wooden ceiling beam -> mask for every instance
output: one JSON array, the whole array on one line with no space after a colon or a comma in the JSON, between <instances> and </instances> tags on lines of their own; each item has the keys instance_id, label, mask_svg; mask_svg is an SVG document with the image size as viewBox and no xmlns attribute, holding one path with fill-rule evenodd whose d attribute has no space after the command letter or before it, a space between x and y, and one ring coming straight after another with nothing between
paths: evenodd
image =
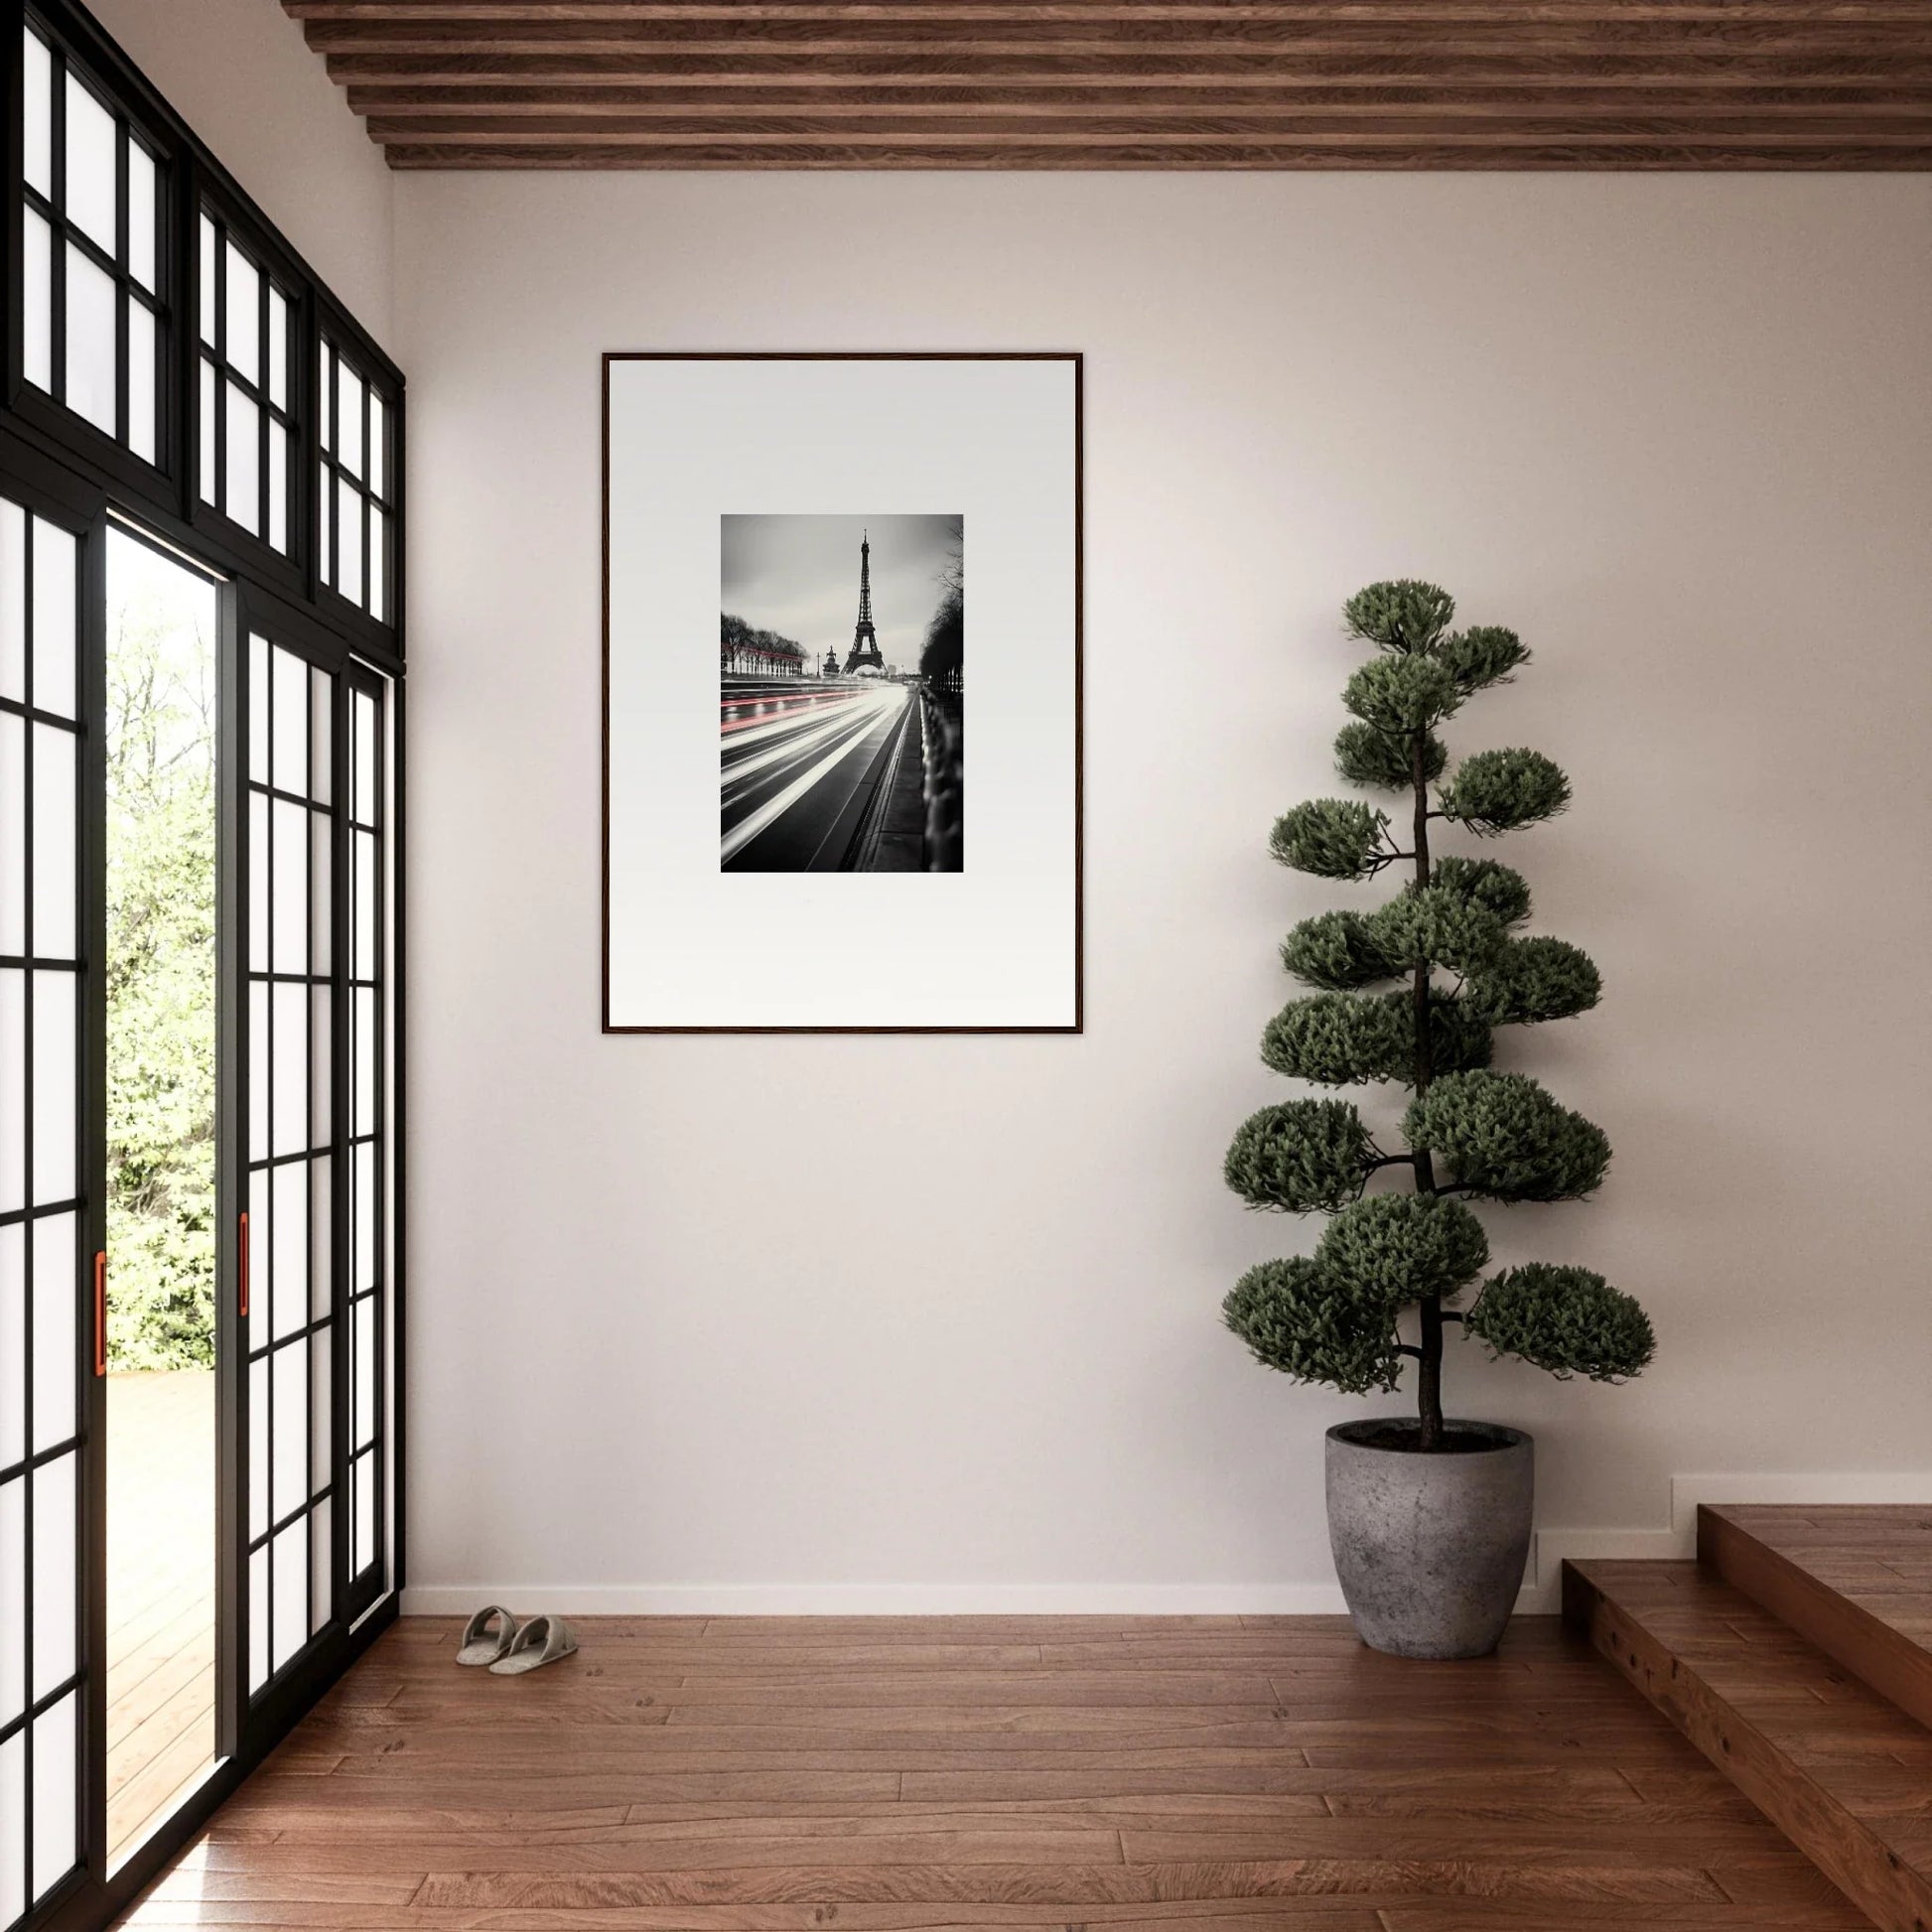
<instances>
[{"instance_id":1,"label":"wooden ceiling beam","mask_svg":"<svg viewBox=\"0 0 1932 1932\"><path fill-rule=\"evenodd\" d=\"M1516 108L1552 113L1631 113L1633 89L1563 80L1532 87L1448 87L1415 80L1397 85L1260 88L1066 86L993 90L961 86L904 89L865 86L452 87L350 85L347 104L359 115L420 121L484 114L506 118L627 115L645 119L697 110L723 117L763 115L821 109L891 116L949 109L970 113L1014 115L1156 113L1294 113L1359 106L1395 119L1412 113L1463 109L1495 116ZM1793 109L1919 109L1932 112L1931 72L1914 83L1762 86L1645 86L1639 104L1654 110L1705 109L1773 118Z\"/></svg>"},{"instance_id":2,"label":"wooden ceiling beam","mask_svg":"<svg viewBox=\"0 0 1932 1932\"><path fill-rule=\"evenodd\" d=\"M1631 118L1626 112L1596 121L1575 117L1475 121L1426 112L1398 125L1376 117L1300 116L1287 125L1252 116L1190 116L1166 126L1159 115L1005 119L993 115L931 114L896 119L884 129L870 116L779 115L739 122L701 115L668 116L646 127L634 121L507 121L488 116L461 122L388 118L370 122L369 134L385 144L554 146L561 140L589 146L677 146L696 140L729 140L752 148L801 140L859 148L900 146L915 139L977 145L1004 145L1016 140L1059 147L1107 146L1124 141L1178 145L1228 141L1250 146L1398 145L1425 138L1433 144L1480 147L1559 143L1621 148L1632 144L1735 147L1761 125L1753 116ZM1921 111L1880 121L1838 113L1784 123L1768 139L1782 147L1841 147L1850 142L1932 151L1932 113Z\"/></svg>"},{"instance_id":3,"label":"wooden ceiling beam","mask_svg":"<svg viewBox=\"0 0 1932 1932\"><path fill-rule=\"evenodd\" d=\"M530 170L664 169L678 171L741 170L751 167L796 170L1691 170L1924 171L1929 161L1927 149L1853 144L1827 148L1789 147L1769 142L1725 147L1601 149L1576 145L1500 145L1489 150L1406 142L1394 147L1353 144L1287 146L1200 142L1186 146L1107 145L1068 149L1018 143L976 149L945 143L863 148L792 143L759 151L755 158L740 144L522 147L397 144L386 149L390 165L398 169Z\"/></svg>"},{"instance_id":4,"label":"wooden ceiling beam","mask_svg":"<svg viewBox=\"0 0 1932 1932\"><path fill-rule=\"evenodd\" d=\"M283 0L397 167L1464 167L1900 168L1932 165L1932 0Z\"/></svg>"},{"instance_id":5,"label":"wooden ceiling beam","mask_svg":"<svg viewBox=\"0 0 1932 1932\"><path fill-rule=\"evenodd\" d=\"M1012 27L1191 31L1319 24L1405 29L1421 25L1493 26L1514 33L1529 25L1574 28L1598 24L1636 27L1657 24L1739 27L1738 0L1307 0L1300 5L1268 0L1255 4L1154 4L1152 0L1010 0L1010 4L958 4L956 0L907 0L842 5L823 0L795 0L795 4L680 4L680 0L283 0L284 11L299 21L342 24L422 22L568 24L656 23L683 28L754 34L773 28L819 32L837 28L865 32L893 26L926 33L940 20L968 32ZM1923 24L1925 0L1849 0L1824 12L1815 0L1751 0L1748 22L1753 31L1774 24L1804 29Z\"/></svg>"}]
</instances>

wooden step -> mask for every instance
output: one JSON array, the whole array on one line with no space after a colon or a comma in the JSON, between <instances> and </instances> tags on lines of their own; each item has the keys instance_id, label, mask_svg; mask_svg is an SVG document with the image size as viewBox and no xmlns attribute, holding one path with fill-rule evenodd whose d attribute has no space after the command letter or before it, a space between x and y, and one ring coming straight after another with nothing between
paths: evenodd
<instances>
[{"instance_id":1,"label":"wooden step","mask_svg":"<svg viewBox=\"0 0 1932 1932\"><path fill-rule=\"evenodd\" d=\"M1698 1552L1704 1564L1924 1725L1932 1727L1932 1506L1706 1506L1699 1508Z\"/></svg>"},{"instance_id":2,"label":"wooden step","mask_svg":"<svg viewBox=\"0 0 1932 1932\"><path fill-rule=\"evenodd\" d=\"M1604 1657L1681 1729L1883 1932L1932 1932L1932 1733L1732 1586L1694 1563L1584 1561L1564 1565L1565 1615Z\"/></svg>"}]
</instances>

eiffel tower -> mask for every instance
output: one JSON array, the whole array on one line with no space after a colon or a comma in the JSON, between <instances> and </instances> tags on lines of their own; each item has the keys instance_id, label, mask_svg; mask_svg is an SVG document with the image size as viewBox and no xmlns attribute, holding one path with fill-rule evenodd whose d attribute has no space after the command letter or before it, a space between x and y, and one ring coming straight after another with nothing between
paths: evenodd
<instances>
[{"instance_id":1,"label":"eiffel tower","mask_svg":"<svg viewBox=\"0 0 1932 1932\"><path fill-rule=\"evenodd\" d=\"M863 665L882 670L884 665L877 641L872 613L869 571L869 531L862 539L862 556L860 602L853 646L845 667L846 674L850 675Z\"/></svg>"}]
</instances>

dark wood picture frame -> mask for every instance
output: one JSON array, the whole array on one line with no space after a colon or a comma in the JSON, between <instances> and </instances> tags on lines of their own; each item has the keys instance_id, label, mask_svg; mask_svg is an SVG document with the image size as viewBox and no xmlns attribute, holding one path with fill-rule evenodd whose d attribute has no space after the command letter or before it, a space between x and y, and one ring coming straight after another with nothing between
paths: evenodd
<instances>
[{"instance_id":1,"label":"dark wood picture frame","mask_svg":"<svg viewBox=\"0 0 1932 1932\"><path fill-rule=\"evenodd\" d=\"M1084 585L1083 419L1084 358L1083 351L1022 350L608 350L601 361L601 1031L606 1035L1077 1035L1084 1032L1084 853L1083 689ZM1073 1015L1068 1024L1011 1025L614 1025L611 1010L611 394L613 364L632 361L907 361L1069 362L1073 384Z\"/></svg>"}]
</instances>

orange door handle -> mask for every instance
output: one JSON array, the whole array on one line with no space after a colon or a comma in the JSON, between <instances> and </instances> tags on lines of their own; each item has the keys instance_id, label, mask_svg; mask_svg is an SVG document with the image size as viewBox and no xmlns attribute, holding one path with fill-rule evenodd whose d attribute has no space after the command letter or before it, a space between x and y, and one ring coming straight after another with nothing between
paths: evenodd
<instances>
[{"instance_id":1,"label":"orange door handle","mask_svg":"<svg viewBox=\"0 0 1932 1932\"><path fill-rule=\"evenodd\" d=\"M106 1372L106 1256L104 1251L96 1254L94 1261L94 1375L101 1378Z\"/></svg>"},{"instance_id":2,"label":"orange door handle","mask_svg":"<svg viewBox=\"0 0 1932 1932\"><path fill-rule=\"evenodd\" d=\"M249 1217L245 1211L239 1215L238 1236L238 1310L240 1318L247 1319L250 1311L250 1256Z\"/></svg>"}]
</instances>

